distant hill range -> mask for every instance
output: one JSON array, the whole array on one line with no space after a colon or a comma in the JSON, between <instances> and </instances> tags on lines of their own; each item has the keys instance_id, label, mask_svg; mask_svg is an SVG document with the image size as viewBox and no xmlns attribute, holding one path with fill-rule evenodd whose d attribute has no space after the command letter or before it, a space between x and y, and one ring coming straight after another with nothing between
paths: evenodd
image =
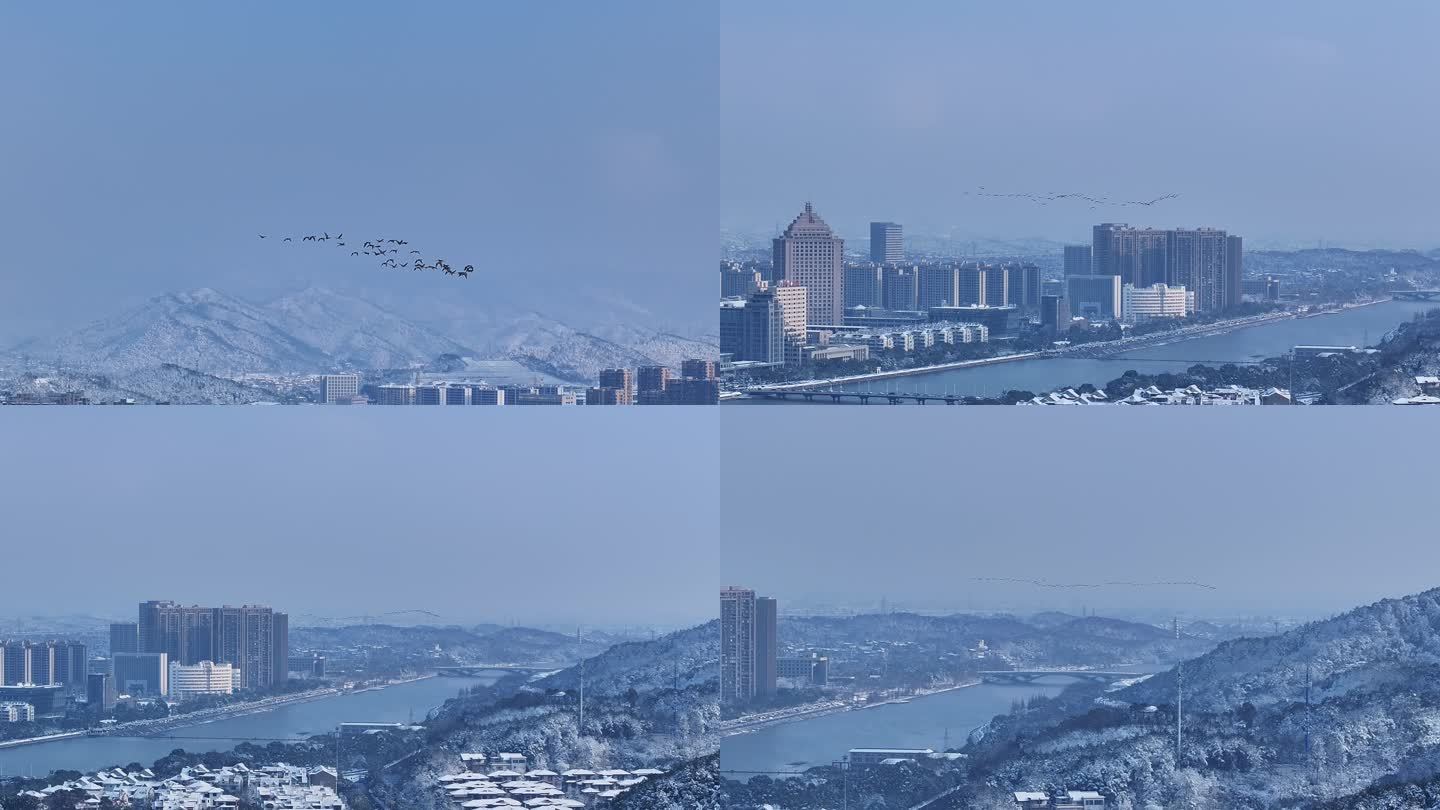
<instances>
[{"instance_id":1,"label":"distant hill range","mask_svg":"<svg viewBox=\"0 0 1440 810\"><path fill-rule=\"evenodd\" d=\"M1338 248L1314 248L1288 251L1272 250L1246 250L1244 260L1246 274L1289 273L1317 269L1337 269L1351 271L1373 271L1394 268L1399 274L1440 272L1440 248L1424 253L1412 250L1354 250Z\"/></svg>"},{"instance_id":2,"label":"distant hill range","mask_svg":"<svg viewBox=\"0 0 1440 810\"><path fill-rule=\"evenodd\" d=\"M870 614L844 618L812 617L781 617L778 633L783 644L818 649L833 649L874 639L905 643L939 651L975 649L982 641L1001 669L1005 662L1028 666L1051 664L1100 666L1125 662L1163 662L1209 650L1214 642L1187 634L1177 641L1170 630L1146 624L1094 616L1081 617L1051 612L1030 617L957 615L929 616L910 613Z\"/></svg>"},{"instance_id":3,"label":"distant hill range","mask_svg":"<svg viewBox=\"0 0 1440 810\"><path fill-rule=\"evenodd\" d=\"M31 340L11 348L3 364L13 370L11 387L41 393L71 387L150 399L203 402L255 401L274 398L275 392L243 375L321 373L345 369L368 370L418 368L442 355L511 360L542 374L577 383L592 383L601 368L656 364L676 367L686 357L715 357L719 341L708 335L686 336L616 323L583 331L530 311L500 318L484 312L469 319L444 310L409 317L358 296L312 286L259 304L209 288L158 296L129 311L60 336Z\"/></svg>"},{"instance_id":4,"label":"distant hill range","mask_svg":"<svg viewBox=\"0 0 1440 810\"><path fill-rule=\"evenodd\" d=\"M338 627L294 627L290 633L291 649L320 651L365 648L383 648L389 651L428 655L437 666L484 663L499 664L534 664L564 667L583 657L596 655L609 648L616 639L598 633L577 642L576 636L529 628L483 625L475 627L399 626L373 624Z\"/></svg>"}]
</instances>

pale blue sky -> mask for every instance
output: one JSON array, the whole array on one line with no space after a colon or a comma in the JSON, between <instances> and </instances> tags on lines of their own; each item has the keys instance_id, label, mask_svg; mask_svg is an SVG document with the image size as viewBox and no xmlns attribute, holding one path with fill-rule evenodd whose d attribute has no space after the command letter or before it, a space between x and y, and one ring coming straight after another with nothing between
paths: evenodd
<instances>
[{"instance_id":1,"label":"pale blue sky","mask_svg":"<svg viewBox=\"0 0 1440 810\"><path fill-rule=\"evenodd\" d=\"M1428 101L1440 92L1439 5L1418 0L1379 3L1221 0L1199 4L1144 2L950 2L931 0L887 4L845 0L816 5L737 0L722 4L721 155L722 226L766 230L793 217L807 198L843 235L862 236L869 220L895 220L919 232L1079 240L1096 221L1123 221L1160 226L1213 224L1249 236L1256 245L1272 241L1436 248L1434 190L1440 186L1440 152L1434 148L1440 108ZM1005 192L1073 191L1135 200L1179 192L1182 198L1146 209L1035 204L962 196L980 186Z\"/></svg>"},{"instance_id":2,"label":"pale blue sky","mask_svg":"<svg viewBox=\"0 0 1440 810\"><path fill-rule=\"evenodd\" d=\"M709 4L630 0L618 3L508 0L397 5L377 2L199 4L174 1L133 4L5 4L0 10L0 234L0 342L110 314L159 293L202 286L260 296L296 284L414 290L416 295L472 296L478 308L500 301L513 308L581 310L599 321L610 311L655 325L711 325L710 289L716 212L717 14ZM464 287L433 275L390 276L347 253L284 252L259 242L255 233L322 231L400 236L481 272Z\"/></svg>"},{"instance_id":3,"label":"pale blue sky","mask_svg":"<svg viewBox=\"0 0 1440 810\"><path fill-rule=\"evenodd\" d=\"M842 408L722 409L722 574L725 582L748 585L781 598L844 601L874 608L883 595L893 604L954 609L1180 611L1210 616L1323 614L1435 587L1440 560L1434 529L1434 459L1421 440L1434 434L1434 416L1403 408L1056 409L1054 413L1012 408L929 408ZM1066 590L973 581L975 577L1038 579L1058 583L1198 580L1218 589L1118 587Z\"/></svg>"},{"instance_id":4,"label":"pale blue sky","mask_svg":"<svg viewBox=\"0 0 1440 810\"><path fill-rule=\"evenodd\" d=\"M132 615L136 602L152 597L202 603L268 603L297 615L350 616L419 608L442 614L447 621L673 626L710 618L718 551L718 415L713 408L582 409L563 415L546 408L514 408L483 414L468 409L298 408L178 408L6 408L4 462L0 467L7 571L33 574L10 577L0 592L0 615Z\"/></svg>"}]
</instances>

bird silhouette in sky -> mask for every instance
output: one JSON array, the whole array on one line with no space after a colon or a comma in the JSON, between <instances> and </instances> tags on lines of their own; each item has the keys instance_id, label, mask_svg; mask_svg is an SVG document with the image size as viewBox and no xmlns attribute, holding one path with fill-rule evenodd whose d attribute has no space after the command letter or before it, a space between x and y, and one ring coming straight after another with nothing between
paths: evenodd
<instances>
[{"instance_id":1,"label":"bird silhouette in sky","mask_svg":"<svg viewBox=\"0 0 1440 810\"><path fill-rule=\"evenodd\" d=\"M364 256L373 256L381 258L380 266L386 268L409 267L416 271L429 270L440 270L446 275L468 278L474 271L474 265L468 263L460 270L455 270L449 262L443 259L437 259L432 263L425 263L422 250L416 249L407 250L409 255L421 257L408 264L392 256L401 252L400 247L411 244L408 240L392 237L377 237L362 241L363 250L352 249L348 254L353 257ZM301 242L312 242L316 243L333 242L336 247L345 247L344 232L333 235L323 230L316 234L308 234L301 237ZM283 242L294 242L292 237L284 236ZM267 234L260 233L256 235L261 239L267 238Z\"/></svg>"},{"instance_id":2,"label":"bird silhouette in sky","mask_svg":"<svg viewBox=\"0 0 1440 810\"><path fill-rule=\"evenodd\" d=\"M1115 200L1107 197L1075 192L1047 192L1041 193L1019 192L998 192L986 191L986 187L980 186L976 192L965 191L963 195L996 198L1023 199L1043 206L1062 200L1076 200L1090 203L1090 209L1105 206L1141 206L1148 207L1179 197L1178 193L1170 193L1146 200Z\"/></svg>"}]
</instances>

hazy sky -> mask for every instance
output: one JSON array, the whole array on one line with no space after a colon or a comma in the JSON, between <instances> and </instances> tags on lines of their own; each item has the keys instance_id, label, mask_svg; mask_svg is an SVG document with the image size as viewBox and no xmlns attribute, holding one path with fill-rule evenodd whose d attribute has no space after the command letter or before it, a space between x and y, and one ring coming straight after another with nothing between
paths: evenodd
<instances>
[{"instance_id":1,"label":"hazy sky","mask_svg":"<svg viewBox=\"0 0 1440 810\"><path fill-rule=\"evenodd\" d=\"M0 489L5 505L5 569L34 575L10 576L0 592L0 615L133 615L135 603L153 597L200 603L268 603L305 621L307 614L338 617L425 608L453 621L672 626L710 619L718 564L718 441L715 409L584 409L557 419L550 409L516 409L483 417L460 409L413 415L390 409L259 408L40 409L8 415Z\"/></svg>"},{"instance_id":2,"label":"hazy sky","mask_svg":"<svg viewBox=\"0 0 1440 810\"><path fill-rule=\"evenodd\" d=\"M786 599L877 604L883 595L893 603L961 609L1176 610L1213 616L1323 614L1439 586L1440 548L1435 542L1434 454L1419 441L1434 434L1434 417L1394 408L1215 409L1034 412L1028 409L874 408L813 407L780 414L804 413L805 418L785 419L764 408L728 408L722 417L722 579ZM976 577L1006 577L1068 583L1195 580L1218 588L1113 588L1069 591L972 581Z\"/></svg>"},{"instance_id":3,"label":"hazy sky","mask_svg":"<svg viewBox=\"0 0 1440 810\"><path fill-rule=\"evenodd\" d=\"M81 13L51 3L0 7L0 211L0 343L39 331L50 321L83 322L164 292L210 286L237 294L267 295L286 286L361 284L506 303L547 311L552 298L598 297L597 318L622 298L647 310L623 315L662 324L713 322L710 289L716 215L717 13L711 4L632 0L622 3L499 0L398 6L380 2L97 5ZM429 274L391 277L347 252L283 251L255 234L319 232L407 237L455 265L474 263L480 270L464 287Z\"/></svg>"},{"instance_id":4,"label":"hazy sky","mask_svg":"<svg viewBox=\"0 0 1440 810\"><path fill-rule=\"evenodd\" d=\"M1090 224L1108 220L1160 226L1213 225L1246 235L1257 245L1272 240L1436 248L1434 189L1440 185L1440 151L1434 147L1440 108L1425 101L1440 93L1440 51L1433 47L1440 6L1420 0L1383 3L1217 0L1200 6L1127 0L1102 3L956 3L934 0L878 5L867 0L839 0L817 6L740 0L721 4L721 222L727 228L768 230L793 218L807 198L844 236L868 236L868 221L891 219L918 231L973 236L1088 238ZM1038 207L1034 203L963 196L982 186L991 191L1058 191L1139 200L1177 192L1182 198L1147 208L1090 208L1081 202Z\"/></svg>"}]
</instances>

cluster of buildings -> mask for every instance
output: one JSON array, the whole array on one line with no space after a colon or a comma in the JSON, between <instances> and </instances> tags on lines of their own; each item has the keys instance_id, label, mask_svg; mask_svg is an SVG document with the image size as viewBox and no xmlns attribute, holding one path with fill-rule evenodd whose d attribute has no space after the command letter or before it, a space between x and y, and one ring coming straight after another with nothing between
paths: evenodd
<instances>
[{"instance_id":1,"label":"cluster of buildings","mask_svg":"<svg viewBox=\"0 0 1440 810\"><path fill-rule=\"evenodd\" d=\"M1134 325L1160 318L1179 318L1238 305L1246 293L1274 300L1279 291L1271 280L1248 289L1241 279L1243 239L1218 229L1150 229L1109 222L1093 227L1092 244L1065 246L1063 279L1045 280L1038 266L1028 263L937 262L905 264L901 225L889 222L871 223L870 262L844 262L844 242L808 205L773 242L772 263L767 269L733 263L722 265L720 319L722 365L740 370L757 365L792 365L814 359L866 359L854 346L865 345L870 352L895 349L871 341L876 326L905 330L941 323L977 324L996 337L1010 333L1017 319L1037 319L1041 328L1063 333L1076 318Z\"/></svg>"},{"instance_id":2,"label":"cluster of buildings","mask_svg":"<svg viewBox=\"0 0 1440 810\"><path fill-rule=\"evenodd\" d=\"M1215 312L1240 304L1247 290L1242 280L1243 238L1214 228L1180 229L1136 228L1124 223L1103 223L1092 228L1092 244L1065 246L1063 288L1053 293L1050 301L1042 303L1042 310L1059 307L1071 317L1111 320L1134 324L1157 318L1185 317L1198 312ZM1262 294L1268 298L1278 297L1278 290L1267 284Z\"/></svg>"},{"instance_id":3,"label":"cluster of buildings","mask_svg":"<svg viewBox=\"0 0 1440 810\"><path fill-rule=\"evenodd\" d=\"M734 264L721 267L720 335L722 363L734 368L799 364L824 359L866 359L876 351L914 350L917 338L923 344L984 341L997 326L1002 333L1013 313L1038 310L1041 294L1040 268L1030 264L941 263L909 266L903 264L902 226L888 222L871 223L871 263L847 265L844 261L844 242L808 205L774 241L772 265L765 271ZM965 337L958 341L949 338L956 329ZM904 332L925 332L908 339Z\"/></svg>"},{"instance_id":4,"label":"cluster of buildings","mask_svg":"<svg viewBox=\"0 0 1440 810\"><path fill-rule=\"evenodd\" d=\"M627 405L631 404L652 405L695 405L714 404L718 403L719 387L715 361L706 359L689 359L682 361L679 376L674 375L668 366L642 366L636 369L605 369L600 372L597 386L586 390L583 403L595 405Z\"/></svg>"},{"instance_id":5,"label":"cluster of buildings","mask_svg":"<svg viewBox=\"0 0 1440 810\"><path fill-rule=\"evenodd\" d=\"M1102 795L1095 791L1078 791L1072 790L1052 795L1045 792L1027 791L1017 791L1013 793L1013 799L1017 810L1104 810L1106 803Z\"/></svg>"},{"instance_id":6,"label":"cluster of buildings","mask_svg":"<svg viewBox=\"0 0 1440 810\"><path fill-rule=\"evenodd\" d=\"M0 643L0 722L29 722L63 713L65 695L85 690L89 665L86 645L78 642L60 641L7 640Z\"/></svg>"},{"instance_id":7,"label":"cluster of buildings","mask_svg":"<svg viewBox=\"0 0 1440 810\"><path fill-rule=\"evenodd\" d=\"M1021 404L1048 405L1079 405L1102 404L1135 405L1292 405L1298 403L1289 390L1274 387L1258 389L1235 385L1223 385L1210 390L1194 385L1164 391L1154 385L1137 389L1125 398L1111 399L1102 391L1079 392L1072 388L1035 397Z\"/></svg>"},{"instance_id":8,"label":"cluster of buildings","mask_svg":"<svg viewBox=\"0 0 1440 810\"><path fill-rule=\"evenodd\" d=\"M666 366L643 366L636 369L602 369L597 386L545 385L508 385L494 386L482 383L445 381L405 384L388 384L373 387L374 399L362 393L360 377L355 374L321 375L318 401L328 404L433 405L571 405L594 404L715 404L719 399L714 360L698 359L683 360L678 374Z\"/></svg>"},{"instance_id":9,"label":"cluster of buildings","mask_svg":"<svg viewBox=\"0 0 1440 810\"><path fill-rule=\"evenodd\" d=\"M777 632L778 607L775 598L756 595L754 590L730 585L720 591L721 642L720 659L720 699L722 704L738 704L773 695L781 679L798 681L808 685L823 686L828 683L828 658L814 654L808 657L783 657L779 655Z\"/></svg>"},{"instance_id":10,"label":"cluster of buildings","mask_svg":"<svg viewBox=\"0 0 1440 810\"><path fill-rule=\"evenodd\" d=\"M242 764L213 769L200 765L185 768L176 776L161 780L151 770L127 771L118 767L20 795L37 799L43 807L54 794L77 791L88 795L87 806L98 806L106 800L118 807L147 807L153 810L238 810L243 806L263 808L267 810L346 810L347 805L337 793L337 780L333 769L300 767L283 764L252 768Z\"/></svg>"},{"instance_id":11,"label":"cluster of buildings","mask_svg":"<svg viewBox=\"0 0 1440 810\"><path fill-rule=\"evenodd\" d=\"M269 690L287 682L290 668L288 615L263 605L207 607L152 600L139 604L137 622L113 623L110 627L110 657L87 676L87 700L91 705L112 706L119 695L181 702L205 695L228 695L238 690Z\"/></svg>"},{"instance_id":12,"label":"cluster of buildings","mask_svg":"<svg viewBox=\"0 0 1440 810\"><path fill-rule=\"evenodd\" d=\"M599 770L572 769L559 773L545 769L527 769L527 757L516 753L500 753L493 760L481 753L462 753L460 757L465 771L439 777L439 786L454 807L475 810L516 807L539 808L604 808L630 790L651 778L665 775L662 770L652 768L629 771L618 769Z\"/></svg>"}]
</instances>

